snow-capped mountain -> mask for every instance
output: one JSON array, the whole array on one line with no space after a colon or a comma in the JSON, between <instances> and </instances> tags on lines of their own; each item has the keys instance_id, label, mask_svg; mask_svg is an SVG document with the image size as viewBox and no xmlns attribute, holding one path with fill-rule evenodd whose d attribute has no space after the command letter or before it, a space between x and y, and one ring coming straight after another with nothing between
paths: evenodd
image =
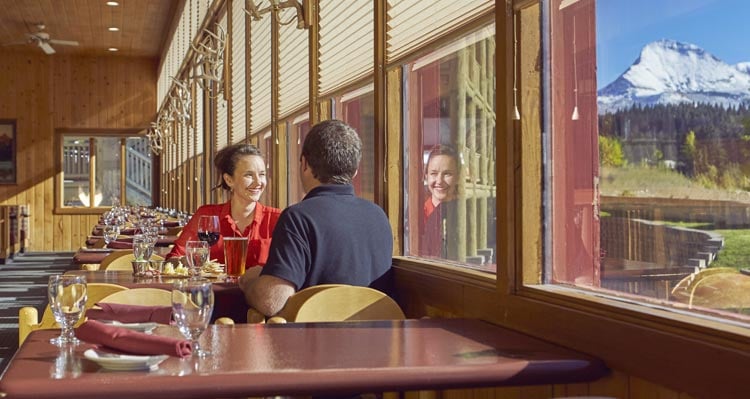
<instances>
[{"instance_id":1,"label":"snow-capped mountain","mask_svg":"<svg viewBox=\"0 0 750 399\"><path fill-rule=\"evenodd\" d=\"M600 114L628 107L636 103L647 105L659 104L700 103L719 104L723 106L735 106L744 102L750 103L750 62L743 62L736 65L729 65L696 45L665 39L646 44L639 57L621 76L598 92L598 105Z\"/></svg>"}]
</instances>

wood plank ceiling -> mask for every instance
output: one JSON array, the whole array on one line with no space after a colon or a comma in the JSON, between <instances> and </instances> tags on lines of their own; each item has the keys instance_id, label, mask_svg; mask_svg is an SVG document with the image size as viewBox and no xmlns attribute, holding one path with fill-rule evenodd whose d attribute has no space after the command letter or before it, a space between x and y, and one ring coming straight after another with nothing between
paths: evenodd
<instances>
[{"instance_id":1,"label":"wood plank ceiling","mask_svg":"<svg viewBox=\"0 0 750 399\"><path fill-rule=\"evenodd\" d=\"M110 55L149 57L160 57L165 40L170 31L170 25L181 0L117 0L118 6L109 6L107 0L0 0L0 51L43 51L41 47L31 42L28 35L38 31L37 25L43 24L50 39L79 42L79 46L73 46L50 43L56 53L105 56ZM108 48L118 48L117 52L110 52ZM117 28L117 31L109 31L111 27Z\"/></svg>"}]
</instances>

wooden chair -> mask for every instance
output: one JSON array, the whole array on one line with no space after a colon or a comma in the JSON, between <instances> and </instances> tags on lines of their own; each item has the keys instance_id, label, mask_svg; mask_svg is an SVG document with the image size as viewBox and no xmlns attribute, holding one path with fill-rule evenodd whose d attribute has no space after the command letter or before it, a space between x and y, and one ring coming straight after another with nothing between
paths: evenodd
<instances>
[{"instance_id":1,"label":"wooden chair","mask_svg":"<svg viewBox=\"0 0 750 399\"><path fill-rule=\"evenodd\" d=\"M144 287L140 288L132 288L112 293L96 302L99 303L110 303L145 306L171 306L172 302L171 300L172 292L166 289ZM234 321L231 318L223 317L216 320L214 324L221 325L234 325Z\"/></svg>"},{"instance_id":2,"label":"wooden chair","mask_svg":"<svg viewBox=\"0 0 750 399\"><path fill-rule=\"evenodd\" d=\"M125 250L123 251L116 251L107 256L101 263L100 270L132 270L131 261L136 259L131 250ZM159 255L153 254L149 260L164 260L164 257ZM114 257L105 264L105 260L117 252L123 252Z\"/></svg>"},{"instance_id":3,"label":"wooden chair","mask_svg":"<svg viewBox=\"0 0 750 399\"><path fill-rule=\"evenodd\" d=\"M150 288L144 287L142 288L133 288L121 291L115 292L98 301L98 302L146 306L171 306L171 291L158 288Z\"/></svg>"},{"instance_id":4,"label":"wooden chair","mask_svg":"<svg viewBox=\"0 0 750 399\"><path fill-rule=\"evenodd\" d=\"M103 258L100 264L99 270L105 270L110 263L116 259L131 254L132 256L132 250L117 250L113 251Z\"/></svg>"},{"instance_id":5,"label":"wooden chair","mask_svg":"<svg viewBox=\"0 0 750 399\"><path fill-rule=\"evenodd\" d=\"M315 286L301 290L290 297L285 306L278 314L266 320L262 316L256 309L249 309L247 317L248 323L261 323L265 321L271 323L302 322L333 321L405 319L404 314L397 303L384 293L371 288L365 287L332 284Z\"/></svg>"},{"instance_id":6,"label":"wooden chair","mask_svg":"<svg viewBox=\"0 0 750 399\"><path fill-rule=\"evenodd\" d=\"M44 311L40 321L37 309L33 307L22 307L19 311L19 346L22 344L30 332L39 329L47 329L60 328L55 320L51 310L48 305ZM107 296L116 292L127 290L126 287L114 284L100 283L89 283L87 286L87 296L86 309L90 308L96 303Z\"/></svg>"}]
</instances>

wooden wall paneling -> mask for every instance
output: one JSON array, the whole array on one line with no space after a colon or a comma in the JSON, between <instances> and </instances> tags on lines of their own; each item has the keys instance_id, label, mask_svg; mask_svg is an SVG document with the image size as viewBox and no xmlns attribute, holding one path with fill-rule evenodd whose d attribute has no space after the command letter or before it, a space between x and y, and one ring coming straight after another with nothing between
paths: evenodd
<instances>
[{"instance_id":1,"label":"wooden wall paneling","mask_svg":"<svg viewBox=\"0 0 750 399\"><path fill-rule=\"evenodd\" d=\"M520 395L520 399L547 399L553 396L553 385L535 385L533 386L525 386L519 387Z\"/></svg>"},{"instance_id":2,"label":"wooden wall paneling","mask_svg":"<svg viewBox=\"0 0 750 399\"><path fill-rule=\"evenodd\" d=\"M71 250L81 246L85 242L89 235L91 231L91 225L88 224L88 220L87 215L75 215L72 219L74 226L75 230L73 236L71 244ZM93 202L93 195L92 198L92 204Z\"/></svg>"},{"instance_id":3,"label":"wooden wall paneling","mask_svg":"<svg viewBox=\"0 0 750 399\"><path fill-rule=\"evenodd\" d=\"M70 76L71 74L70 97L66 98L71 102L70 117L70 122L69 127L81 127L86 125L83 121L84 103L86 100L81 92L81 87L88 84L86 84L86 76L90 75L88 64L78 65L80 63L75 63L71 62ZM64 99L59 100L64 101Z\"/></svg>"},{"instance_id":4,"label":"wooden wall paneling","mask_svg":"<svg viewBox=\"0 0 750 399\"><path fill-rule=\"evenodd\" d=\"M55 141L55 129L99 129L145 127L154 114L156 73L154 60L143 58L106 57L102 58L74 56L59 54L51 57L33 52L0 52L0 117L14 119L18 121L18 184L0 186L0 204L28 204L31 215L29 251L75 250L90 233L93 217L80 215L54 215L55 203L54 192L58 153L58 147ZM131 69L132 79L130 84L121 84L119 75ZM54 148L52 157L48 148Z\"/></svg>"},{"instance_id":5,"label":"wooden wall paneling","mask_svg":"<svg viewBox=\"0 0 750 399\"><path fill-rule=\"evenodd\" d=\"M587 384L589 389L588 395L608 395L617 398L629 398L628 383L628 375L613 369L609 375L596 381Z\"/></svg>"},{"instance_id":6,"label":"wooden wall paneling","mask_svg":"<svg viewBox=\"0 0 750 399\"><path fill-rule=\"evenodd\" d=\"M52 101L54 114L53 121L53 126L58 127L67 127L72 126L71 116L72 114L72 95L71 90L72 82L70 70L71 66L71 57L53 57L51 70L52 68L53 79L51 83L52 87Z\"/></svg>"},{"instance_id":7,"label":"wooden wall paneling","mask_svg":"<svg viewBox=\"0 0 750 399\"><path fill-rule=\"evenodd\" d=\"M630 398L642 398L679 399L679 393L642 379L631 376L629 379L629 390Z\"/></svg>"},{"instance_id":8,"label":"wooden wall paneling","mask_svg":"<svg viewBox=\"0 0 750 399\"><path fill-rule=\"evenodd\" d=\"M72 224L72 220L74 219L72 215L64 215L62 219L63 229L64 238L62 243L61 250L64 248L70 248L70 249L74 248L73 232L77 231L77 227L74 231Z\"/></svg>"},{"instance_id":9,"label":"wooden wall paneling","mask_svg":"<svg viewBox=\"0 0 750 399\"><path fill-rule=\"evenodd\" d=\"M91 78L91 83L90 87L91 93L91 111L92 116L90 120L90 127L94 128L98 127L107 126L108 119L107 112L110 108L105 106L106 102L106 97L105 90L108 79L107 75L111 73L110 63L105 59L98 57L92 57L92 66L95 70L95 74Z\"/></svg>"},{"instance_id":10,"label":"wooden wall paneling","mask_svg":"<svg viewBox=\"0 0 750 399\"><path fill-rule=\"evenodd\" d=\"M102 106L105 104L118 104L121 94L118 89L118 83L121 79L122 67L108 63L109 74L104 71L99 71L104 74L102 81ZM115 125L115 127L124 127L115 121L117 121L118 114L117 113L118 107L114 106L106 109L102 109L101 119L106 126Z\"/></svg>"},{"instance_id":11,"label":"wooden wall paneling","mask_svg":"<svg viewBox=\"0 0 750 399\"><path fill-rule=\"evenodd\" d=\"M121 89L123 93L128 93L120 101L121 105L121 109L124 114L119 119L119 123L129 126L137 126L140 121L136 121L135 112L136 107L135 103L138 97L138 93L134 88L134 82L136 74L140 71L135 68L127 68L120 77L122 85Z\"/></svg>"},{"instance_id":12,"label":"wooden wall paneling","mask_svg":"<svg viewBox=\"0 0 750 399\"><path fill-rule=\"evenodd\" d=\"M589 384L583 383L577 384L559 384L553 386L553 397L572 396L587 396L589 393Z\"/></svg>"},{"instance_id":13,"label":"wooden wall paneling","mask_svg":"<svg viewBox=\"0 0 750 399\"><path fill-rule=\"evenodd\" d=\"M30 243L30 248L44 249L48 251L55 250L54 239L55 234L54 223L55 218L53 214L50 210L55 208L54 199L54 173L50 173L50 176L46 177L43 183L44 189L42 206L37 206L35 218L41 222L35 225L35 229L32 233L34 237L43 237L43 239L35 238L34 242ZM37 205L40 197L37 197Z\"/></svg>"}]
</instances>

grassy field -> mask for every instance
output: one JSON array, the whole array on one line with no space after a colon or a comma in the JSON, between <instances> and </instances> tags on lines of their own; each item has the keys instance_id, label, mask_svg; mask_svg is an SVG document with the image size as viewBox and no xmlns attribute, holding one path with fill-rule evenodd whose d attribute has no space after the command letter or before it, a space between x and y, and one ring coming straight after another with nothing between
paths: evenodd
<instances>
[{"instance_id":1,"label":"grassy field","mask_svg":"<svg viewBox=\"0 0 750 399\"><path fill-rule=\"evenodd\" d=\"M720 251L716 260L711 263L709 267L729 267L737 269L750 267L750 229L722 229L714 230L711 224L703 223L671 222L664 222L665 225L683 227L701 230L711 231L721 235L724 239L724 246Z\"/></svg>"},{"instance_id":2,"label":"grassy field","mask_svg":"<svg viewBox=\"0 0 750 399\"><path fill-rule=\"evenodd\" d=\"M674 170L666 168L639 166L628 166L620 168L608 167L601 167L600 190L601 195L606 196L649 197L668 198L741 201L750 203L750 192L742 190L731 190L706 188Z\"/></svg>"}]
</instances>

